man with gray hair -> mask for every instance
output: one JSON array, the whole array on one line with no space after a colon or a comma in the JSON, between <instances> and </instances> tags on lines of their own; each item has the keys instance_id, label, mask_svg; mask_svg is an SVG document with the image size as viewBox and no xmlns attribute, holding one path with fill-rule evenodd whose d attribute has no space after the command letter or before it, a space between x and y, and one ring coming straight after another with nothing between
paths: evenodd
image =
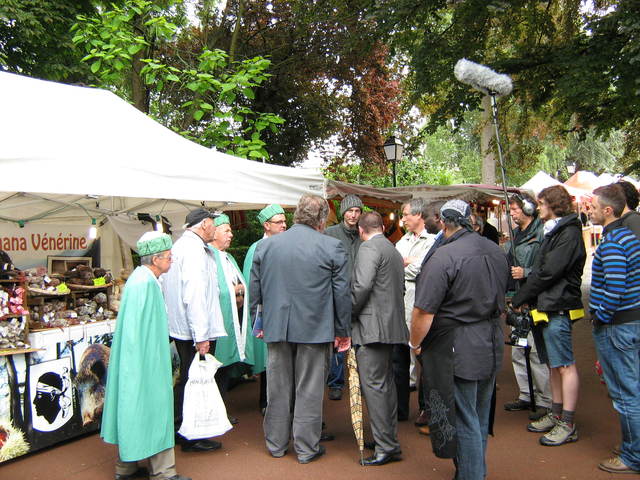
<instances>
[{"instance_id":1,"label":"man with gray hair","mask_svg":"<svg viewBox=\"0 0 640 480\"><path fill-rule=\"evenodd\" d=\"M174 388L176 431L182 422L184 390L188 377L189 367L196 353L203 355L213 349L209 342L226 335L219 299L216 261L213 253L207 244L213 240L216 228L214 220L218 215L203 208L199 208L190 212L186 217L185 231L172 247L173 263L171 270L163 276L162 283L169 321L169 334L175 344L180 360L180 376ZM188 440L178 436L183 451L211 451L221 447L220 442L204 439Z\"/></svg>"},{"instance_id":2,"label":"man with gray hair","mask_svg":"<svg viewBox=\"0 0 640 480\"><path fill-rule=\"evenodd\" d=\"M262 240L256 248L251 271L250 292L251 312L261 306L263 339L267 345L267 405L264 422L264 430L267 448L273 457L280 458L286 454L291 436L299 462L305 464L317 459L325 453L325 448L320 443L324 386L328 375L330 354L334 346L340 351L345 351L350 347L351 315L351 303L346 253L340 241L322 234L328 213L328 204L323 198L315 195L302 195L294 215L294 224L288 231Z\"/></svg>"},{"instance_id":3,"label":"man with gray hair","mask_svg":"<svg viewBox=\"0 0 640 480\"><path fill-rule=\"evenodd\" d=\"M410 327L415 295L416 279L420 272L424 257L434 242L435 234L428 232L425 225L428 215L426 202L421 198L415 198L402 206L402 221L407 232L396 244L396 248L403 257L404 265L404 278L405 286L404 303L405 319L408 329ZM417 383L416 358L406 345L394 345L394 374L398 398L398 420L403 421L408 419L409 413L409 403L410 389L415 388Z\"/></svg>"},{"instance_id":4,"label":"man with gray hair","mask_svg":"<svg viewBox=\"0 0 640 480\"><path fill-rule=\"evenodd\" d=\"M173 422L172 373L165 304L158 279L171 268L172 256L171 252L172 242L168 235L155 231L146 233L136 242L142 265L133 272L127 281L118 316L116 329L111 347L109 368L101 429L101 436L106 442L118 445L115 480L128 480L145 477L161 480L191 480L177 474L175 466ZM138 461L149 459L150 471L138 465Z\"/></svg>"},{"instance_id":5,"label":"man with gray hair","mask_svg":"<svg viewBox=\"0 0 640 480\"><path fill-rule=\"evenodd\" d=\"M452 200L444 204L440 212L444 225L444 242L428 259L416 285L416 295L411 327L409 347L422 357L433 452L440 458L453 458L457 470L455 478L467 480L483 480L486 476L485 450L489 427L490 407L496 374L502 360L503 341L499 318L504 310L509 270L506 255L498 246L472 231L469 205L460 200Z\"/></svg>"}]
</instances>

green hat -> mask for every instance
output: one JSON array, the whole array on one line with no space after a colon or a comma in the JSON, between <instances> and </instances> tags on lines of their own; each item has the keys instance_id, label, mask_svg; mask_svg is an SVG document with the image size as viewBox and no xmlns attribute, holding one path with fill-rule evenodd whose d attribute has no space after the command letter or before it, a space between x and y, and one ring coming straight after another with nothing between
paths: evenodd
<instances>
[{"instance_id":1,"label":"green hat","mask_svg":"<svg viewBox=\"0 0 640 480\"><path fill-rule=\"evenodd\" d=\"M217 227L222 225L225 224L230 224L230 220L228 216L225 214L220 214L214 221L214 225Z\"/></svg>"},{"instance_id":2,"label":"green hat","mask_svg":"<svg viewBox=\"0 0 640 480\"><path fill-rule=\"evenodd\" d=\"M283 214L285 213L283 209L280 205L276 204L271 204L263 209L259 212L257 217L261 224L269 220L274 216L278 214Z\"/></svg>"},{"instance_id":3,"label":"green hat","mask_svg":"<svg viewBox=\"0 0 640 480\"><path fill-rule=\"evenodd\" d=\"M147 232L138 240L137 245L138 254L141 256L153 255L171 249L172 245L172 240L170 236L164 233L154 231L150 232Z\"/></svg>"}]
</instances>

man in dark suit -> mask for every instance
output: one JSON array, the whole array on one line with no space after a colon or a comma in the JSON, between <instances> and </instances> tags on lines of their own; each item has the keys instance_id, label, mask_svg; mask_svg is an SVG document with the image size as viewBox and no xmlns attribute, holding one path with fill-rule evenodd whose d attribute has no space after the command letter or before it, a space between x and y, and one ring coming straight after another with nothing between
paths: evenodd
<instances>
[{"instance_id":1,"label":"man in dark suit","mask_svg":"<svg viewBox=\"0 0 640 480\"><path fill-rule=\"evenodd\" d=\"M500 235L496 228L480 216L472 213L471 218L472 226L474 230L484 237L487 238L497 244L499 244Z\"/></svg>"},{"instance_id":2,"label":"man in dark suit","mask_svg":"<svg viewBox=\"0 0 640 480\"><path fill-rule=\"evenodd\" d=\"M288 231L262 240L256 248L251 273L250 294L252 311L262 304L262 329L268 353L267 364L267 406L264 422L264 429L267 448L273 457L285 456L291 435L299 463L308 463L322 456L326 450L320 444L324 387L329 370L329 359L333 346L342 352L350 348L351 306L346 253L340 241L322 234L328 213L328 204L321 196L305 195L300 200L294 215L294 225Z\"/></svg>"},{"instance_id":3,"label":"man in dark suit","mask_svg":"<svg viewBox=\"0 0 640 480\"><path fill-rule=\"evenodd\" d=\"M363 242L355 261L352 285L353 320L352 327L353 342L357 347L356 354L362 389L367 404L375 446L374 455L361 461L364 466L383 465L391 461L400 460L400 445L397 438L397 412L398 404L394 379L392 357L394 344L407 344L408 332L403 314L404 276L404 265L402 256L383 234L382 217L376 212L367 212L362 215L358 223L359 234Z\"/></svg>"}]
</instances>

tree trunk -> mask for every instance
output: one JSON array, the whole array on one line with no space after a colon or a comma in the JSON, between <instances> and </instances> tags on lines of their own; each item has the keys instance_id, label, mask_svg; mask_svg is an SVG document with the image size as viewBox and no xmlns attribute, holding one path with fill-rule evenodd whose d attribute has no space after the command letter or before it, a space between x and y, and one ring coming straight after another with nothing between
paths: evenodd
<instances>
[{"instance_id":1,"label":"tree trunk","mask_svg":"<svg viewBox=\"0 0 640 480\"><path fill-rule=\"evenodd\" d=\"M494 152L493 143L494 133L492 121L492 117L491 100L489 96L485 95L482 101L482 106L483 110L482 119L481 147L482 163L482 169L481 174L482 183L496 185L496 158Z\"/></svg>"},{"instance_id":2,"label":"tree trunk","mask_svg":"<svg viewBox=\"0 0 640 480\"><path fill-rule=\"evenodd\" d=\"M145 48L133 55L132 62L131 84L132 100L135 107L146 114L149 114L149 93L140 73L145 64L141 62L141 59L147 57L149 53ZM134 28L137 34L143 36L145 35L144 27L141 16L137 16L134 20Z\"/></svg>"},{"instance_id":3,"label":"tree trunk","mask_svg":"<svg viewBox=\"0 0 640 480\"><path fill-rule=\"evenodd\" d=\"M242 17L244 8L244 0L238 0L238 6L235 25L234 28L229 49L229 64L235 61L235 53L237 46L238 39L240 30Z\"/></svg>"}]
</instances>

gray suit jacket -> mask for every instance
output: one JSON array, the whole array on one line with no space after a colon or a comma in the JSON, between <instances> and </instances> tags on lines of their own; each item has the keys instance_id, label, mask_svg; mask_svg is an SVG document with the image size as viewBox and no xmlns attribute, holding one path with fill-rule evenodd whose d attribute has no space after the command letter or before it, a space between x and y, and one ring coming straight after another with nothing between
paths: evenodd
<instances>
[{"instance_id":1,"label":"gray suit jacket","mask_svg":"<svg viewBox=\"0 0 640 480\"><path fill-rule=\"evenodd\" d=\"M256 248L251 271L250 289L251 311L255 311L258 304L262 304L264 342L320 343L333 342L336 336L349 337L351 330L351 303L349 293L349 275L347 269L347 255L340 241L321 233L306 225L296 224L285 232L262 240Z\"/></svg>"},{"instance_id":2,"label":"gray suit jacket","mask_svg":"<svg viewBox=\"0 0 640 480\"><path fill-rule=\"evenodd\" d=\"M356 257L352 285L353 320L352 327L352 343L359 345L365 345L369 343L404 344L408 343L408 333L404 316L404 269L403 258L390 241L382 235L377 235L362 244Z\"/></svg>"}]
</instances>

